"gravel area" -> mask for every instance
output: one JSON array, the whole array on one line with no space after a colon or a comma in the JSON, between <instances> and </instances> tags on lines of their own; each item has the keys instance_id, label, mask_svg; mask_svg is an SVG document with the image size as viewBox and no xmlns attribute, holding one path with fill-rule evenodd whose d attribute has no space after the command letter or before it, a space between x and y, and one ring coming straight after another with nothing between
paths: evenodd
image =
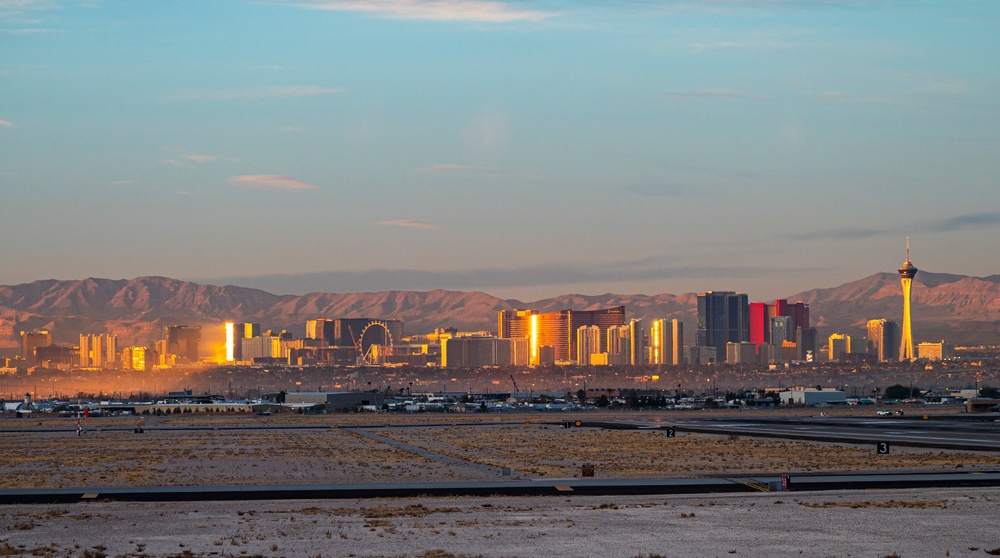
<instances>
[{"instance_id":1,"label":"gravel area","mask_svg":"<svg viewBox=\"0 0 1000 558\"><path fill-rule=\"evenodd\" d=\"M818 493L760 493L747 495L507 498L437 498L348 501L284 501L148 504L99 501L69 505L0 506L0 556L80 557L155 556L197 557L236 556L479 557L590 556L630 558L656 556L683 557L739 556L884 557L984 556L1000 546L1000 535L995 526L1000 489L938 489L925 490Z\"/></svg>"}]
</instances>

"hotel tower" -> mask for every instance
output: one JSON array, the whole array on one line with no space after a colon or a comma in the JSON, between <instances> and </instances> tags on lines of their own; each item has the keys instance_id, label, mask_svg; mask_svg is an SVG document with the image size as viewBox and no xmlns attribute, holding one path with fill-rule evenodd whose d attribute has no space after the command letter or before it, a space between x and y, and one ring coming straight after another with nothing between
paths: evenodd
<instances>
[{"instance_id":1,"label":"hotel tower","mask_svg":"<svg viewBox=\"0 0 1000 558\"><path fill-rule=\"evenodd\" d=\"M909 241L907 237L906 250L906 260L902 266L898 269L901 279L903 294L903 315L901 337L901 342L899 354L900 361L908 361L915 358L913 347L910 304L911 300L911 282L919 270L911 263L909 255Z\"/></svg>"}]
</instances>

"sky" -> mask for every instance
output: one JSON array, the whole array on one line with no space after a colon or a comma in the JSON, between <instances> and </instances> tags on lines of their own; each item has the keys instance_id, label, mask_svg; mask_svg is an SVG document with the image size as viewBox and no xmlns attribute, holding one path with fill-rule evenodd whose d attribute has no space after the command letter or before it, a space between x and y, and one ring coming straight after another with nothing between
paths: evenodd
<instances>
[{"instance_id":1,"label":"sky","mask_svg":"<svg viewBox=\"0 0 1000 558\"><path fill-rule=\"evenodd\" d=\"M527 301L563 294L650 294L737 290L763 301L899 268L909 236L913 263L922 270L978 276L1000 274L1000 1L723 0L632 1L322 0L0 0L0 285L47 279L126 278L149 275L260 288L279 294L437 289L476 291Z\"/></svg>"}]
</instances>

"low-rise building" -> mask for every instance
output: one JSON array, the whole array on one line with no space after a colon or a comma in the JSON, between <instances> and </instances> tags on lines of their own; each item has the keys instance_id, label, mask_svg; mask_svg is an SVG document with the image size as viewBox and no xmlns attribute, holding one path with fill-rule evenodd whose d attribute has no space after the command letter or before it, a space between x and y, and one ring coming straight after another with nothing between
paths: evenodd
<instances>
[{"instance_id":1,"label":"low-rise building","mask_svg":"<svg viewBox=\"0 0 1000 558\"><path fill-rule=\"evenodd\" d=\"M780 400L783 405L804 405L808 406L834 404L847 404L846 393L840 390L827 390L805 389L803 390L787 390L779 393Z\"/></svg>"}]
</instances>

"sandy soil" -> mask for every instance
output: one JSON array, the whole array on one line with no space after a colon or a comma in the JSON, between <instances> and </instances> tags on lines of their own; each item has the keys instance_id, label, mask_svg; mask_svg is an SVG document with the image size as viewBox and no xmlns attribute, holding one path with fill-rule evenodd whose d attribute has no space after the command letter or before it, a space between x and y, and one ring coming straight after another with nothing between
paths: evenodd
<instances>
[{"instance_id":1,"label":"sandy soil","mask_svg":"<svg viewBox=\"0 0 1000 558\"><path fill-rule=\"evenodd\" d=\"M277 484L360 484L367 483L475 480L501 480L500 468L511 468L513 479L579 476L584 463L594 465L596 478L643 478L730 474L1000 468L1000 455L898 448L889 456L877 456L873 447L681 433L669 439L663 431L626 431L562 427L538 422L555 418L550 414L526 418L448 415L350 415L257 417L200 415L149 419L145 434L108 428L134 426L134 418L85 419L85 434L77 437L75 419L43 420L43 426L63 430L39 432L22 428L0 433L0 447L4 447L0 488ZM155 430L155 426L243 426L277 424L361 424L380 427L355 431L351 429ZM502 419L513 423L460 426L464 422ZM450 462L442 456L458 459L460 463Z\"/></svg>"},{"instance_id":2,"label":"sandy soil","mask_svg":"<svg viewBox=\"0 0 1000 558\"><path fill-rule=\"evenodd\" d=\"M859 493L757 493L752 495L511 498L460 498L340 501L209 502L158 504L95 502L66 505L0 506L0 556L73 557L87 558L160 556L184 558L263 556L308 557L327 556L448 558L456 556L485 557L587 556L634 558L758 556L863 557L985 557L1000 546L995 520L1000 489L939 489L922 491L867 491Z\"/></svg>"},{"instance_id":3,"label":"sandy soil","mask_svg":"<svg viewBox=\"0 0 1000 558\"><path fill-rule=\"evenodd\" d=\"M87 558L130 557L307 557L326 556L451 558L456 557L600 556L630 558L729 556L852 556L875 557L986 556L1000 545L996 521L1000 489L937 489L929 490L807 493L787 492L699 496L429 498L340 501L297 501L140 503L93 501L67 505L0 505L0 556ZM537 424L562 417L499 417L514 424L458 425L485 417L338 415L322 417L183 416L150 420L146 425L367 424L363 432L341 429L147 431L143 434L101 429L134 425L134 419L89 419L84 436L77 436L72 419L42 421L59 431L33 432L21 427L0 434L0 487L93 487L131 485L191 485L273 483L352 483L499 479L497 467L513 467L513 478L576 476L584 462L594 464L598 478L631 478L840 470L998 468L1000 455L895 448L891 457L874 455L873 448L834 444L687 434L672 439L657 431L610 431ZM466 461L454 465L443 456Z\"/></svg>"}]
</instances>

